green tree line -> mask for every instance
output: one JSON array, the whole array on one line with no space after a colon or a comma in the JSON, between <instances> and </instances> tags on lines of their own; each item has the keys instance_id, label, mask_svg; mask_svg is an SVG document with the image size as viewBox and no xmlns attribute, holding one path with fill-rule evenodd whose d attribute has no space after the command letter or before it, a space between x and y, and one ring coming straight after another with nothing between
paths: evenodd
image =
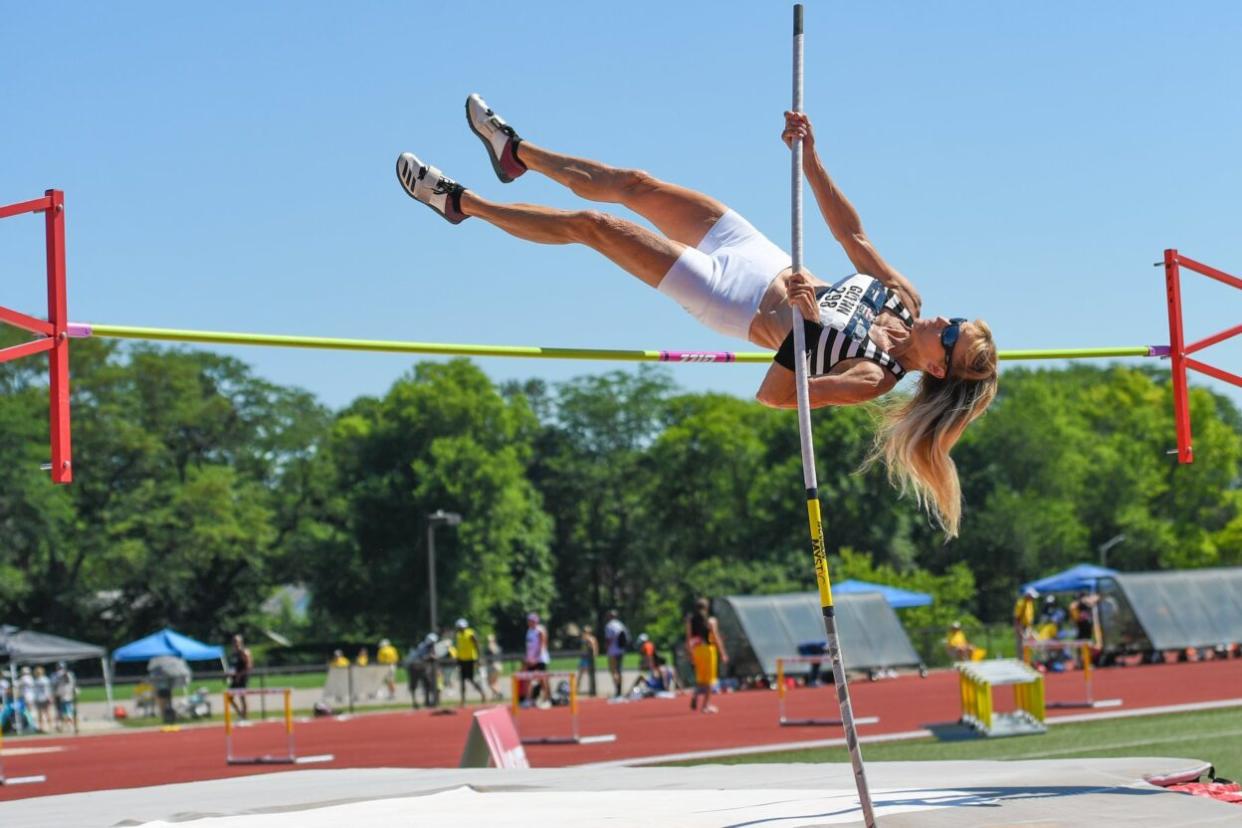
<instances>
[{"instance_id":1,"label":"green tree line","mask_svg":"<svg viewBox=\"0 0 1242 828\"><path fill-rule=\"evenodd\" d=\"M553 631L599 622L610 608L663 643L676 639L693 596L813 589L795 416L728 395L680 391L667 368L604 372L552 386L540 381L496 385L470 360L417 363L381 397L362 397L334 412L304 391L268 383L239 360L207 352L87 340L73 348L74 484L55 488L39 466L47 460L47 399L42 360L28 359L0 365L0 620L112 646L166 624L210 640L265 628L314 639L385 636L408 643L428 632L427 514L441 508L462 514L461 525L436 531L437 589L441 624L461 616L518 647L528 610L547 616ZM954 450L966 498L961 536L948 544L912 502L891 488L882 469L859 470L873 434L872 408L829 408L813 415L820 489L835 577L868 577L935 593L937 603L909 622L940 624L954 617L1004 619L1020 582L1096 557L1096 546L1121 533L1127 540L1110 551L1109 565L1134 570L1242 564L1242 417L1229 399L1203 388L1191 389L1197 462L1182 467L1167 453L1175 444L1168 373L1134 367L1081 365L1057 370L1008 369L997 401ZM309 621L263 615L260 605L285 584L306 584L312 596Z\"/></svg>"}]
</instances>

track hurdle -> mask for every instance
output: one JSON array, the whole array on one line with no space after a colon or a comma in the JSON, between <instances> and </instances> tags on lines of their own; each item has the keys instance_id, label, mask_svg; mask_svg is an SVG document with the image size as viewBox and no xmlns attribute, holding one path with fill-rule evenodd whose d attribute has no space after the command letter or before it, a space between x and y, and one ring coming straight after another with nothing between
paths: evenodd
<instances>
[{"instance_id":1,"label":"track hurdle","mask_svg":"<svg viewBox=\"0 0 1242 828\"><path fill-rule=\"evenodd\" d=\"M989 737L1035 734L1046 732L1045 719L1044 676L1023 662L1015 659L995 659L981 662L959 662L956 666L959 673L962 714L961 722ZM1012 685L1015 711L1011 712L995 711L993 688L1004 685Z\"/></svg>"},{"instance_id":2,"label":"track hurdle","mask_svg":"<svg viewBox=\"0 0 1242 828\"><path fill-rule=\"evenodd\" d=\"M0 787L24 784L42 783L47 781L46 775L41 774L16 777L5 776L3 760L3 732L0 728Z\"/></svg>"},{"instance_id":3,"label":"track hurdle","mask_svg":"<svg viewBox=\"0 0 1242 828\"><path fill-rule=\"evenodd\" d=\"M778 701L778 718L780 726L815 726L838 727L843 726L842 719L809 717L803 718L791 718L787 714L786 664L813 664L826 665L828 669L827 675L832 677L832 657L827 655L819 656L776 657L776 666ZM879 722L879 716L854 716L853 721L855 725L874 724Z\"/></svg>"},{"instance_id":4,"label":"track hurdle","mask_svg":"<svg viewBox=\"0 0 1242 828\"><path fill-rule=\"evenodd\" d=\"M576 672L518 671L511 675L511 710L516 724L520 710L522 698L521 682L546 682L545 689L551 687L554 680L562 679L568 681L571 730L570 735L558 735L521 738L521 744L592 744L616 741L616 734L605 734L586 736L581 735L579 725L579 710Z\"/></svg>"},{"instance_id":5,"label":"track hurdle","mask_svg":"<svg viewBox=\"0 0 1242 828\"><path fill-rule=\"evenodd\" d=\"M1049 701L1044 704L1048 708L1106 708L1119 707L1123 703L1122 699L1095 699L1093 689L1093 679L1094 669L1091 653L1093 642L1089 640L1039 640L1029 639L1024 642L1024 660L1030 665L1034 650L1066 650L1077 647L1082 666L1085 688L1085 698L1076 700Z\"/></svg>"},{"instance_id":6,"label":"track hurdle","mask_svg":"<svg viewBox=\"0 0 1242 828\"><path fill-rule=\"evenodd\" d=\"M306 764L333 761L334 754L322 754L307 756L298 756L295 749L294 723L291 688L260 688L252 689L231 688L223 690L224 714L224 723L226 742L226 765L290 764ZM232 700L236 697L256 696L263 697L269 695L280 695L283 699L283 725L285 732L286 752L282 754L269 754L241 756L234 752L233 732L235 728L250 725L245 719L245 725L235 724L233 720Z\"/></svg>"}]
</instances>

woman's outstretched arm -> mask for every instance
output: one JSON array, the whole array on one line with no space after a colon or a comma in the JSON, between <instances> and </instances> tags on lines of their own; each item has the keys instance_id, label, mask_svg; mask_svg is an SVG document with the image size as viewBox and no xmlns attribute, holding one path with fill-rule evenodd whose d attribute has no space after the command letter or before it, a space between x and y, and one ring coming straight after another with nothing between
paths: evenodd
<instances>
[{"instance_id":1,"label":"woman's outstretched arm","mask_svg":"<svg viewBox=\"0 0 1242 828\"><path fill-rule=\"evenodd\" d=\"M875 362L860 362L841 373L810 377L808 383L810 408L832 405L849 405L863 403L882 395L892 388L895 379ZM797 402L794 372L774 362L770 367L756 395L757 401L771 408L796 408Z\"/></svg>"},{"instance_id":2,"label":"woman's outstretched arm","mask_svg":"<svg viewBox=\"0 0 1242 828\"><path fill-rule=\"evenodd\" d=\"M822 214L833 236L843 248L849 259L857 270L878 279L887 287L898 291L904 303L915 317L920 316L921 298L910 282L880 256L865 233L857 212L829 175L817 151L813 129L809 117L804 113L786 111L786 125L782 137L788 146L797 136L803 140L803 168Z\"/></svg>"}]
</instances>

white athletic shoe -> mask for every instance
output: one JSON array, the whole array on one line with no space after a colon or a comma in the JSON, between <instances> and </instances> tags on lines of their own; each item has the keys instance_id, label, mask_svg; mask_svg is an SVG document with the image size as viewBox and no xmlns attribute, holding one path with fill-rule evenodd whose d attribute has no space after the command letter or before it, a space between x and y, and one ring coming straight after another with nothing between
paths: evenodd
<instances>
[{"instance_id":1,"label":"white athletic shoe","mask_svg":"<svg viewBox=\"0 0 1242 828\"><path fill-rule=\"evenodd\" d=\"M494 112L478 94L470 94L466 101L466 112L468 124L473 132L480 138L487 150L495 172L501 182L508 183L520 176L527 170L526 165L517 158L517 151L522 139L513 128Z\"/></svg>"},{"instance_id":2,"label":"white athletic shoe","mask_svg":"<svg viewBox=\"0 0 1242 828\"><path fill-rule=\"evenodd\" d=\"M413 153L405 152L400 155L396 164L397 177L408 195L429 207L451 223L459 224L468 217L461 211L460 198L465 188L445 175L438 169L422 163Z\"/></svg>"}]
</instances>

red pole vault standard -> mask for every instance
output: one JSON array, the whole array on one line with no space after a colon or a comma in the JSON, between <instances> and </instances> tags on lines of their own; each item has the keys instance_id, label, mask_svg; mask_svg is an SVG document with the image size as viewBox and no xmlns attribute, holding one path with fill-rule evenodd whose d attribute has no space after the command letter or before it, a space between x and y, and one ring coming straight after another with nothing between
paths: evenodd
<instances>
[{"instance_id":1,"label":"red pole vault standard","mask_svg":"<svg viewBox=\"0 0 1242 828\"><path fill-rule=\"evenodd\" d=\"M1238 278L1179 254L1176 249L1165 249L1163 262L1165 270L1170 336L1169 352L1174 394L1174 408L1178 446L1176 452L1180 463L1193 463L1193 446L1188 395L1187 368L1192 369L1229 383L1242 387L1242 377L1192 358L1188 355L1242 334L1242 325L1237 325L1187 345L1184 341L1182 308L1180 290L1180 268L1185 268L1242 290L1242 279Z\"/></svg>"},{"instance_id":2,"label":"red pole vault standard","mask_svg":"<svg viewBox=\"0 0 1242 828\"><path fill-rule=\"evenodd\" d=\"M49 362L51 473L53 482L60 484L72 482L69 388L69 354L64 217L64 193L58 190L47 190L43 198L0 207L0 218L38 212L44 212L45 228L48 312L46 321L0 306L0 321L39 335L39 339L0 350L0 363L48 351Z\"/></svg>"}]
</instances>

